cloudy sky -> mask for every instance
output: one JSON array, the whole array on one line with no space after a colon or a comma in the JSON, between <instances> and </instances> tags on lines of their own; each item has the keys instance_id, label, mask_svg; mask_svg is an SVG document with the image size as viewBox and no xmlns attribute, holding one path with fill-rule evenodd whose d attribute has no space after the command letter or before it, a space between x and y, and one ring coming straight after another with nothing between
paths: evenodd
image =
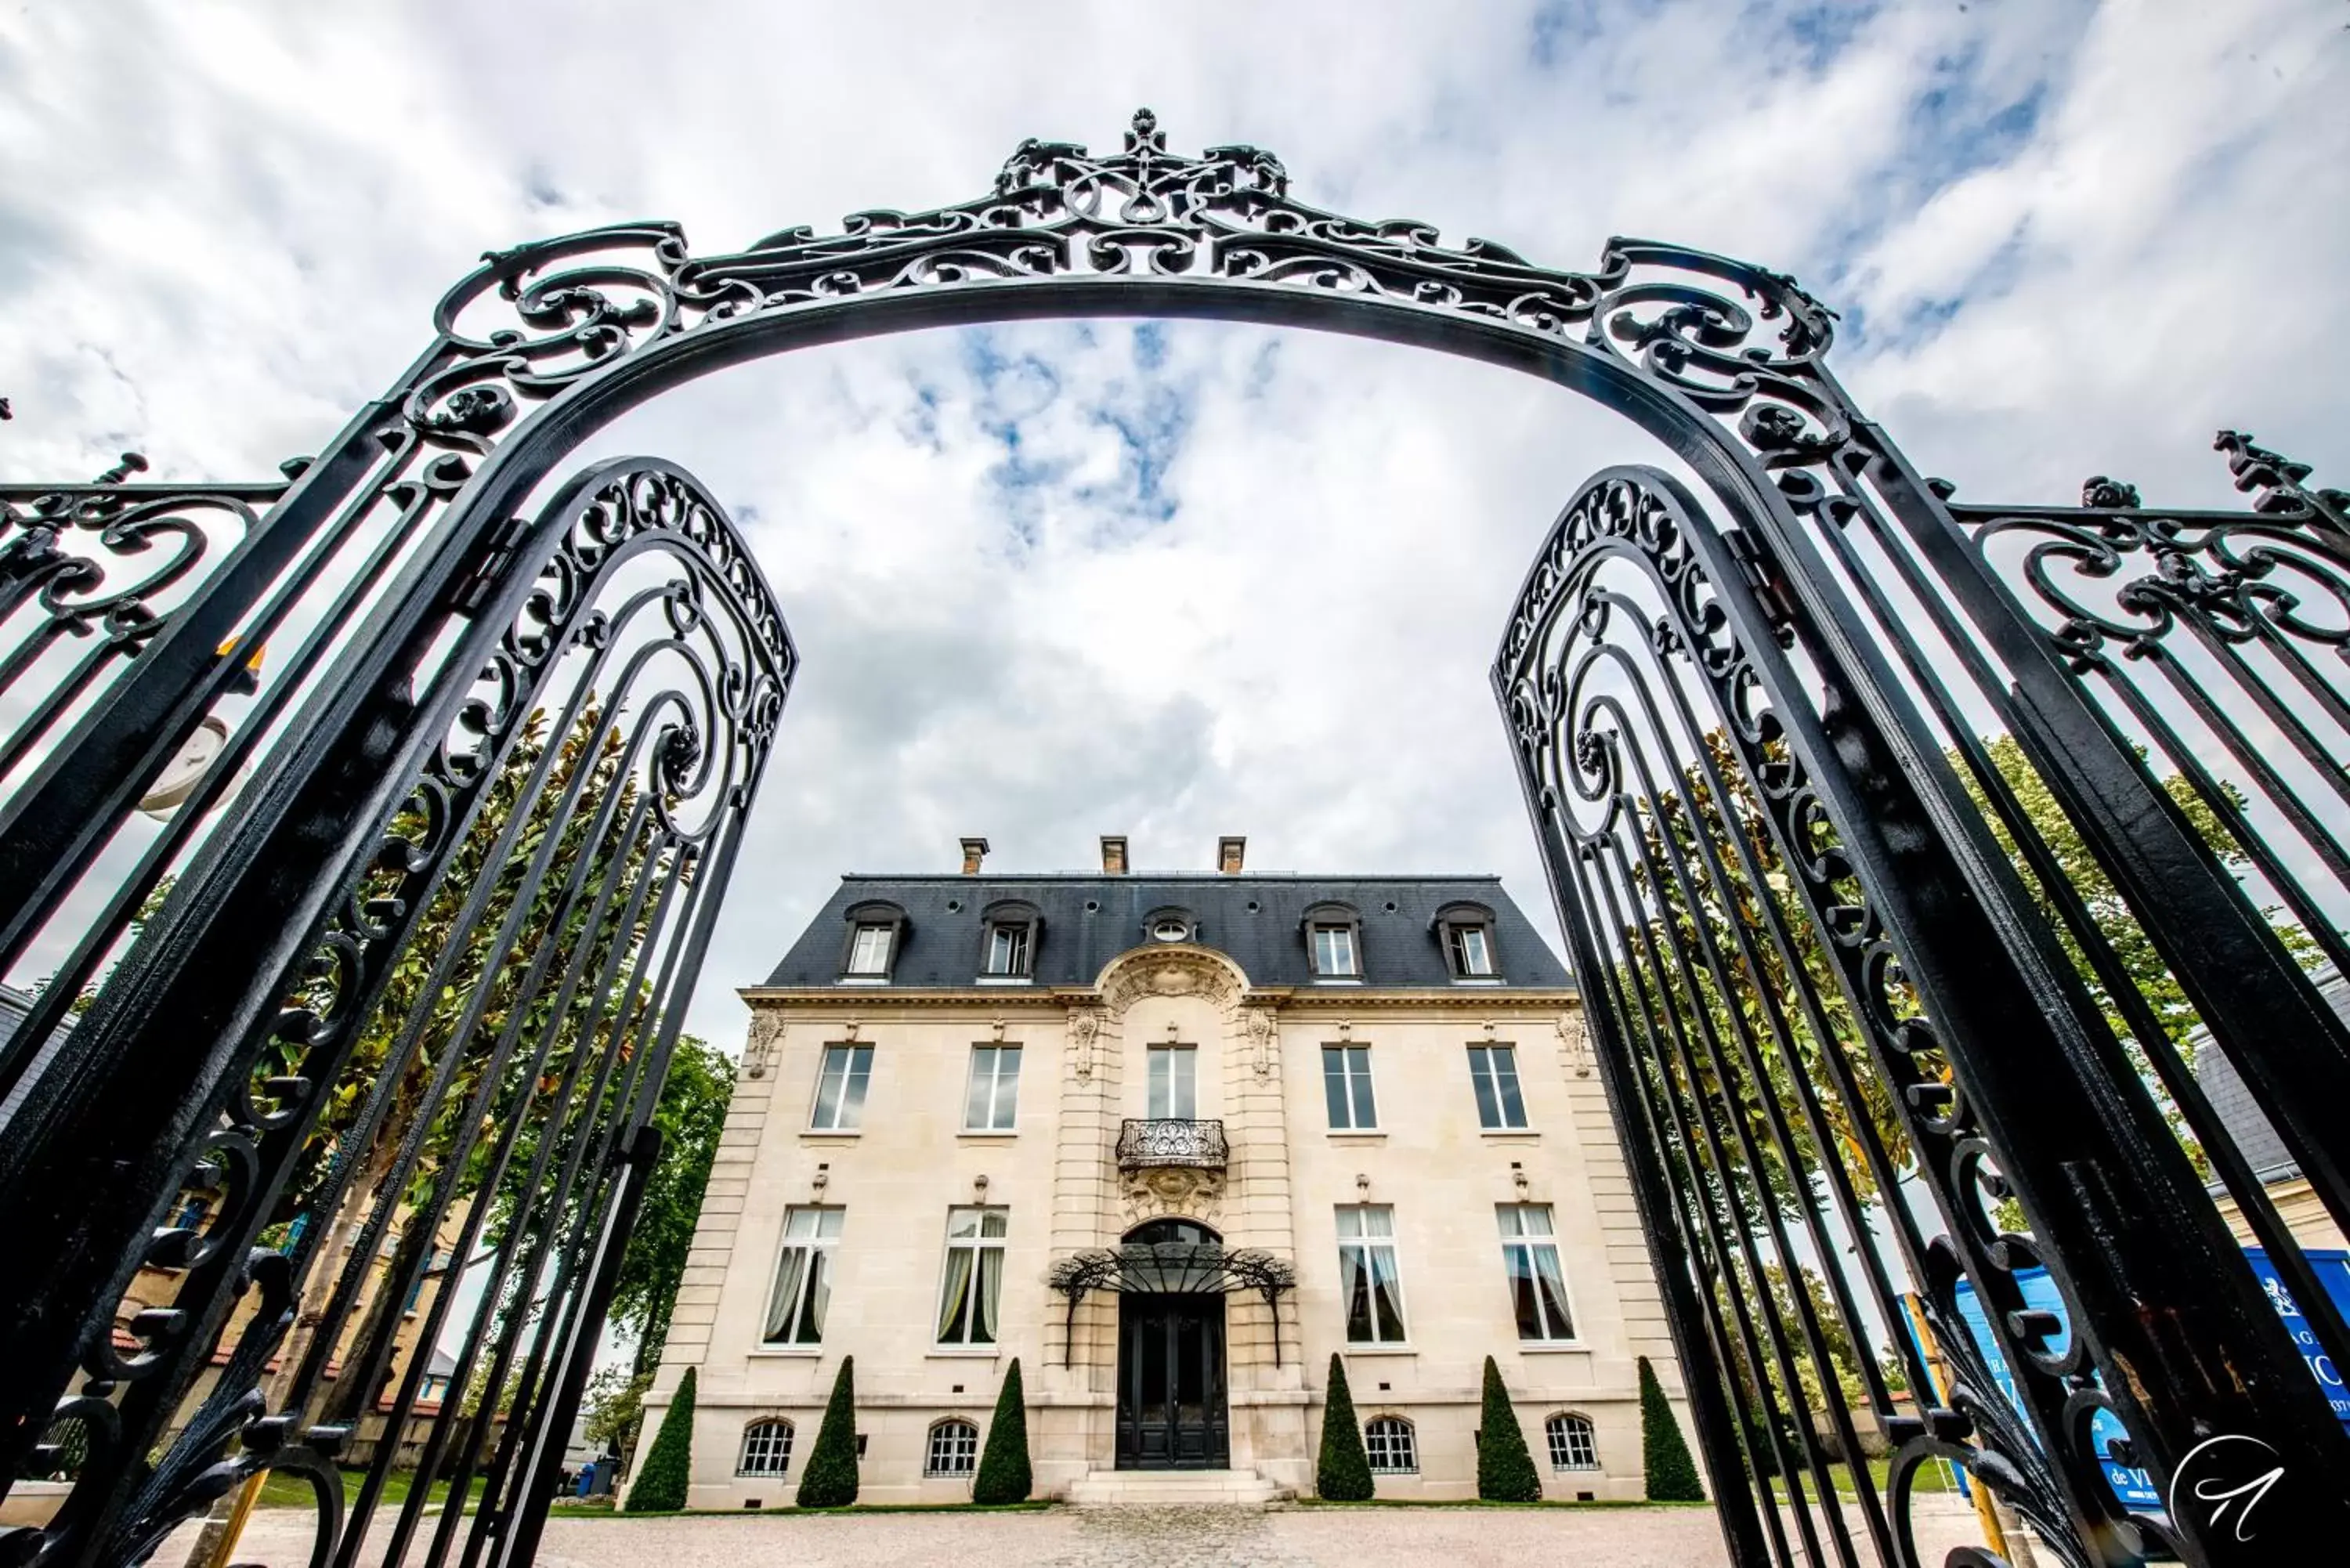
<instances>
[{"instance_id":1,"label":"cloudy sky","mask_svg":"<svg viewBox=\"0 0 2350 1568\"><path fill-rule=\"evenodd\" d=\"M1366 217L1412 215L1578 268L1615 233L1669 238L1791 270L1845 317L1835 366L1923 465L1977 498L2060 499L2104 472L2175 504L2227 498L2213 429L2236 426L2350 483L2350 398L2333 349L2350 337L2350 4L2343 0L1941 0L1919 5L1617 4L1046 5L509 4L476 5L51 2L0 15L0 476L86 478L136 447L161 477L260 477L319 444L425 344L432 302L485 249L629 217L677 217L704 253L868 207L917 209L974 197L1025 135L1113 147L1136 105L1153 106L1177 151L1244 140L1277 152L1302 200ZM591 453L658 452L698 472L754 536L806 659L692 1022L731 1049L741 1033L732 986L757 980L845 869L951 869L960 834L988 835L1001 869L1084 867L1100 832L1128 833L1140 866L1206 868L1218 833L1247 833L1253 867L1334 871L1492 870L1552 924L1484 675L1510 595L1547 522L1593 468L1660 454L1639 434L1555 387L1430 354L1296 333L1168 323L1078 323L902 337L739 368L672 394L598 436Z\"/></svg>"}]
</instances>

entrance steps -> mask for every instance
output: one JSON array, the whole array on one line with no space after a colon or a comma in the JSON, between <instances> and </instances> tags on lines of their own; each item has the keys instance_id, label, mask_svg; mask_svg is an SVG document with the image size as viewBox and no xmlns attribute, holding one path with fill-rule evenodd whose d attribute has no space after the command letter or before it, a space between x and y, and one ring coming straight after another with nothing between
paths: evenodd
<instances>
[{"instance_id":1,"label":"entrance steps","mask_svg":"<svg viewBox=\"0 0 2350 1568\"><path fill-rule=\"evenodd\" d=\"M1286 1497L1286 1490L1253 1471L1223 1469L1096 1469L1071 1484L1066 1501L1080 1506L1119 1507L1233 1505L1260 1506Z\"/></svg>"}]
</instances>

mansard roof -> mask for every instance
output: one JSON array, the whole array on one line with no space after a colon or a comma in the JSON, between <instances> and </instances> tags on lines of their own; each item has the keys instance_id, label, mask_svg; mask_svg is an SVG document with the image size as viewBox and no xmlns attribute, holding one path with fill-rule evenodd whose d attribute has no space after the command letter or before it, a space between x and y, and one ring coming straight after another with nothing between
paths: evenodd
<instances>
[{"instance_id":1,"label":"mansard roof","mask_svg":"<svg viewBox=\"0 0 2350 1568\"><path fill-rule=\"evenodd\" d=\"M1151 921L1178 911L1192 922L1191 942L1222 952L1239 963L1255 987L1315 985L1304 927L1308 910L1331 904L1351 909L1359 921L1363 988L1456 988L1435 920L1440 909L1469 904L1491 910L1500 984L1487 989L1563 988L1573 984L1565 969L1493 876L1323 877L1304 874L1136 873L1123 874L848 875L764 983L775 989L828 987L839 982L847 915L858 904L895 905L906 918L889 975L893 988L977 988L985 910L1009 898L1032 906L1041 914L1032 982L1038 987L1091 985L1113 957L1150 943Z\"/></svg>"}]
</instances>

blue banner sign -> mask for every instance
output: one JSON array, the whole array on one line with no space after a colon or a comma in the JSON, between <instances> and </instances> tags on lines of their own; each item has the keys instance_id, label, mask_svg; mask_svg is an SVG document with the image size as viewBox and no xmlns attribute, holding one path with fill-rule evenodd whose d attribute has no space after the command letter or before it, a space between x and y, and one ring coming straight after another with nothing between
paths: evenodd
<instances>
[{"instance_id":1,"label":"blue banner sign","mask_svg":"<svg viewBox=\"0 0 2350 1568\"><path fill-rule=\"evenodd\" d=\"M2345 1386L2344 1373L2323 1350L2293 1296L2262 1248L2246 1248L2246 1255L2277 1312L2286 1324L2339 1419L2350 1427L2350 1386ZM2099 1411L2092 1425L2092 1437L2101 1465L2119 1501L2133 1511L2160 1513L2163 1502L2151 1475L2144 1469L2122 1464L2111 1457L2110 1443L2126 1436L2121 1424L2110 1412ZM2018 1392L1970 1282L1960 1282L1957 1307L2003 1394L2020 1410ZM2350 1251L2306 1250L2304 1255L2334 1304L2350 1316ZM2050 1312L2070 1324L2056 1290L2043 1268L2021 1270L2013 1276L2028 1307Z\"/></svg>"}]
</instances>

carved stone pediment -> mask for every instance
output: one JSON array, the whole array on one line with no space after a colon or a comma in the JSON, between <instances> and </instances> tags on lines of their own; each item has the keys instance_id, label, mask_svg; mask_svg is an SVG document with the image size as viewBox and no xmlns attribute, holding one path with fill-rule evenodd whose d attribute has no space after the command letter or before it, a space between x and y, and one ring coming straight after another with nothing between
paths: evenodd
<instances>
[{"instance_id":1,"label":"carved stone pediment","mask_svg":"<svg viewBox=\"0 0 2350 1568\"><path fill-rule=\"evenodd\" d=\"M1112 961L1098 981L1105 1005L1113 1013L1121 1013L1136 1002L1153 998L1200 996L1211 1002L1229 1017L1234 1012L1247 987L1247 978L1232 961L1209 949L1180 945L1135 950Z\"/></svg>"}]
</instances>

